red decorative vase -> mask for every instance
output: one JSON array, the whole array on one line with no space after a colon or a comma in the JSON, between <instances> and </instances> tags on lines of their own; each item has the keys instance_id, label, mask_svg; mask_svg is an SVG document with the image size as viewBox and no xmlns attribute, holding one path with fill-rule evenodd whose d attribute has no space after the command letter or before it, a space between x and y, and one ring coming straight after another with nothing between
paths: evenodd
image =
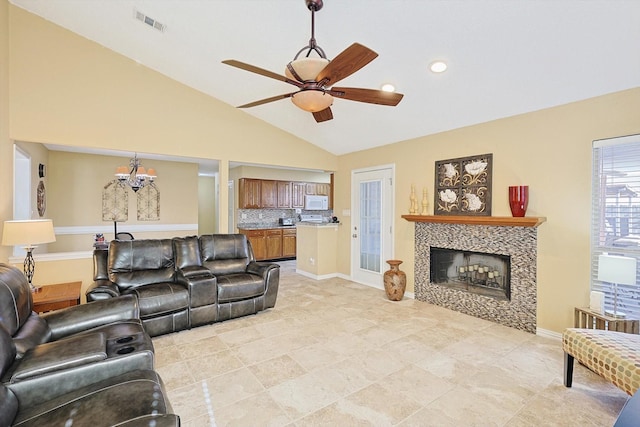
<instances>
[{"instance_id":1,"label":"red decorative vase","mask_svg":"<svg viewBox=\"0 0 640 427\"><path fill-rule=\"evenodd\" d=\"M524 217L527 209L529 194L528 190L528 186L509 186L509 201L510 207L513 217Z\"/></svg>"}]
</instances>

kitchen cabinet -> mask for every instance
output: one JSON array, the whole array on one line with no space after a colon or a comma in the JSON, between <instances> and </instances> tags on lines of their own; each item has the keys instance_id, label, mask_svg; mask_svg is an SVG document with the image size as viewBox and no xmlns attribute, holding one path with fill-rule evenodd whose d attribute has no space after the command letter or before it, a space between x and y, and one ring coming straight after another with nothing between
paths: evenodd
<instances>
[{"instance_id":1,"label":"kitchen cabinet","mask_svg":"<svg viewBox=\"0 0 640 427\"><path fill-rule=\"evenodd\" d=\"M282 229L282 256L286 258L296 257L296 240L297 232L295 228L293 229Z\"/></svg>"},{"instance_id":2,"label":"kitchen cabinet","mask_svg":"<svg viewBox=\"0 0 640 427\"><path fill-rule=\"evenodd\" d=\"M273 229L263 229L253 230L239 229L239 232L246 235L253 249L254 254L256 261L269 260L275 260L285 258L291 258L296 257L296 228L275 228Z\"/></svg>"},{"instance_id":3,"label":"kitchen cabinet","mask_svg":"<svg viewBox=\"0 0 640 427\"><path fill-rule=\"evenodd\" d=\"M292 186L291 193L291 208L304 208L304 199L306 187L306 183L302 182L292 182L291 185Z\"/></svg>"},{"instance_id":4,"label":"kitchen cabinet","mask_svg":"<svg viewBox=\"0 0 640 427\"><path fill-rule=\"evenodd\" d=\"M261 194L262 180L243 178L239 180L239 202L238 204L240 209L256 209L261 207Z\"/></svg>"},{"instance_id":5,"label":"kitchen cabinet","mask_svg":"<svg viewBox=\"0 0 640 427\"><path fill-rule=\"evenodd\" d=\"M275 259L282 258L283 249L282 233L282 229L271 229L265 230L266 248L266 259Z\"/></svg>"},{"instance_id":6,"label":"kitchen cabinet","mask_svg":"<svg viewBox=\"0 0 640 427\"><path fill-rule=\"evenodd\" d=\"M305 195L323 195L329 197L329 208L332 209L331 183L296 182L273 180L265 180L249 178L241 178L239 181L239 198L238 205L239 209L304 209Z\"/></svg>"},{"instance_id":7,"label":"kitchen cabinet","mask_svg":"<svg viewBox=\"0 0 640 427\"><path fill-rule=\"evenodd\" d=\"M255 260L262 260L267 259L267 248L265 234L265 230L241 230L241 233L246 235L248 240L251 244L254 254Z\"/></svg>"},{"instance_id":8,"label":"kitchen cabinet","mask_svg":"<svg viewBox=\"0 0 640 427\"><path fill-rule=\"evenodd\" d=\"M316 183L315 186L315 194L317 195L321 195L330 196L331 190L330 184L326 183Z\"/></svg>"},{"instance_id":9,"label":"kitchen cabinet","mask_svg":"<svg viewBox=\"0 0 640 427\"><path fill-rule=\"evenodd\" d=\"M261 196L260 201L260 208L278 208L278 194L277 181L271 180L261 180L261 188L260 192Z\"/></svg>"},{"instance_id":10,"label":"kitchen cabinet","mask_svg":"<svg viewBox=\"0 0 640 427\"><path fill-rule=\"evenodd\" d=\"M277 181L277 208L292 208L291 193L292 183L287 181Z\"/></svg>"}]
</instances>

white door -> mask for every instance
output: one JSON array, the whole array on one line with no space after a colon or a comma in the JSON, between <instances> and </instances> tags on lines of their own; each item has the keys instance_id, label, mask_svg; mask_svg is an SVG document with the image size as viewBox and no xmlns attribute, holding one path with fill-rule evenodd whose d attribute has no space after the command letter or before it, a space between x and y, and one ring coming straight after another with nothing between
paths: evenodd
<instances>
[{"instance_id":1,"label":"white door","mask_svg":"<svg viewBox=\"0 0 640 427\"><path fill-rule=\"evenodd\" d=\"M353 281L379 287L383 287L383 272L387 270L385 261L393 256L393 185L394 170L393 166L387 165L381 167L355 171L352 172L352 228L351 233L352 239L351 276Z\"/></svg>"}]
</instances>

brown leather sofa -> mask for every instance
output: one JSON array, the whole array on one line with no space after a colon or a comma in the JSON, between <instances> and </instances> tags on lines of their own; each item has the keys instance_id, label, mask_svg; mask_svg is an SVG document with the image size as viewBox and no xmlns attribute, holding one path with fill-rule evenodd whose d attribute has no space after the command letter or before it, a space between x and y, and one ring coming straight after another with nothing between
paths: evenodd
<instances>
[{"instance_id":1,"label":"brown leather sofa","mask_svg":"<svg viewBox=\"0 0 640 427\"><path fill-rule=\"evenodd\" d=\"M153 421L158 425L180 425L177 416L160 416L172 411L166 400L162 382L153 370L154 364L153 345L139 318L138 300L129 296L72 307L40 315L32 311L33 306L32 295L26 278L17 268L0 263L0 426L65 425L70 416L76 420L72 425L78 425L107 426L130 422L143 417ZM111 402L122 401L122 405L101 404L100 396Z\"/></svg>"},{"instance_id":2,"label":"brown leather sofa","mask_svg":"<svg viewBox=\"0 0 640 427\"><path fill-rule=\"evenodd\" d=\"M279 264L256 261L250 243L243 234L211 234L199 236L178 237L171 239L115 240L111 242L108 250L94 250L94 283L86 293L87 301L98 301L125 295L135 295L138 300L142 322L148 334L154 336L256 313L275 306L279 282Z\"/></svg>"}]
</instances>

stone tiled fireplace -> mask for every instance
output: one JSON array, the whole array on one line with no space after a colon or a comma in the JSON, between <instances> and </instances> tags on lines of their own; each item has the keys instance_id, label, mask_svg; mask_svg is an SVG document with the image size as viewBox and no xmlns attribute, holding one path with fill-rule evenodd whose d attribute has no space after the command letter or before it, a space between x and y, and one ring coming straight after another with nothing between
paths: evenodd
<instances>
[{"instance_id":1,"label":"stone tiled fireplace","mask_svg":"<svg viewBox=\"0 0 640 427\"><path fill-rule=\"evenodd\" d=\"M545 219L540 217L539 222L529 221L526 226L512 226L518 222L506 220L503 225L497 221L486 220L487 224L478 221L467 223L460 217L460 221L452 221L450 217L442 223L433 217L404 216L406 220L415 221L415 299L427 302L532 333L536 333L537 277L537 226ZM431 247L500 255L510 258L510 298L495 298L436 283L430 282L431 258Z\"/></svg>"}]
</instances>

